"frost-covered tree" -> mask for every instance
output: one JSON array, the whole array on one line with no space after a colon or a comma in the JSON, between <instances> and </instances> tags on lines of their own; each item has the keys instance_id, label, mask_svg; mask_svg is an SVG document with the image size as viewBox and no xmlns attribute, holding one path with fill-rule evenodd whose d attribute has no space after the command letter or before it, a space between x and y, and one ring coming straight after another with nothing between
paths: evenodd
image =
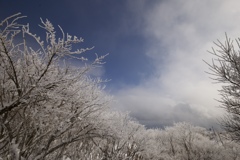
<instances>
[{"instance_id":1,"label":"frost-covered tree","mask_svg":"<svg viewBox=\"0 0 240 160\"><path fill-rule=\"evenodd\" d=\"M117 111L113 112L107 111L102 118L102 133L102 138L95 137L93 140L94 143L102 153L103 159L113 159L117 160L128 159L137 159L142 156L143 152L145 149L146 140L147 136L146 134L146 130L144 126L139 124L139 123L132 120L127 113L115 112Z\"/></svg>"},{"instance_id":2,"label":"frost-covered tree","mask_svg":"<svg viewBox=\"0 0 240 160\"><path fill-rule=\"evenodd\" d=\"M175 126L167 127L163 130L156 129L154 130L149 130L148 135L152 138L148 141L150 145L146 148L148 154L145 159L150 159L173 160L229 160L233 160L240 159L240 155L238 151L240 147L239 145L233 142L228 140L225 135L215 135L215 132L206 130L205 128L199 127L194 126L188 123L177 123L173 125Z\"/></svg>"},{"instance_id":3,"label":"frost-covered tree","mask_svg":"<svg viewBox=\"0 0 240 160\"><path fill-rule=\"evenodd\" d=\"M240 39L232 40L226 36L225 42L218 41L214 44L216 45L216 49L213 48L210 52L214 57L212 60L212 63L207 63L210 68L210 72L209 73L215 81L222 84L222 89L219 91L221 96L220 102L222 107L226 110L227 114L223 120L222 124L224 128L231 136L232 140L240 142L240 49L239 51L240 45Z\"/></svg>"},{"instance_id":4,"label":"frost-covered tree","mask_svg":"<svg viewBox=\"0 0 240 160\"><path fill-rule=\"evenodd\" d=\"M45 41L35 34L31 33L29 25L19 24L18 21L25 16L16 14L7 18L0 23L0 122L0 157L4 159L60 159L63 155L70 157L75 153L70 149L78 146L80 141L84 141L99 136L98 131L98 118L102 111L107 108L110 98L103 93L100 84L102 80L89 78L88 71L95 66L101 65L104 56L98 57L92 62L77 68L69 66L67 62L69 58L79 60L80 64L87 59L79 56L90 48L72 50L72 44L82 43L84 39L65 34L59 26L59 30L62 35L58 38L55 28L49 20L42 21L40 26L46 33Z\"/></svg>"}]
</instances>

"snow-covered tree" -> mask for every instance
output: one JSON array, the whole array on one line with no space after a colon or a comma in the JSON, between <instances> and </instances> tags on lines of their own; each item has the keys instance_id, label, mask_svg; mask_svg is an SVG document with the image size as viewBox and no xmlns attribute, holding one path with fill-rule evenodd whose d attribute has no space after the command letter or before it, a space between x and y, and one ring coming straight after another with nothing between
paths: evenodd
<instances>
[{"instance_id":1,"label":"snow-covered tree","mask_svg":"<svg viewBox=\"0 0 240 160\"><path fill-rule=\"evenodd\" d=\"M227 139L226 134L221 135L216 132L211 131L204 129L206 128L198 127L194 126L188 123L184 123L180 122L182 123L177 123L172 126L167 127L163 130L156 129L154 130L149 130L148 134L151 138L149 143L153 145L149 145L146 149L149 154L146 159L152 159L175 160L206 160L204 159L211 160L233 160L240 159L240 154L236 151L239 149L239 145Z\"/></svg>"},{"instance_id":2,"label":"snow-covered tree","mask_svg":"<svg viewBox=\"0 0 240 160\"><path fill-rule=\"evenodd\" d=\"M7 18L0 23L0 115L0 156L5 159L9 157L17 159L23 158L24 159L58 159L64 155L71 156L72 152L68 149L80 141L98 136L97 132L98 128L97 119L101 112L107 108L110 98L104 94L100 85L101 79L90 79L87 73L90 69L101 64L104 56L98 57L92 62L77 68L69 66L67 62L69 58L79 60L80 64L87 59L79 56L90 48L78 49L73 52L72 47L73 44L83 43L83 39L67 34L59 27L62 36L58 38L55 28L49 20L42 21L40 26L46 33L45 41L35 34L31 33L29 25L18 24L18 20L25 17L18 14L16 14Z\"/></svg>"},{"instance_id":3,"label":"snow-covered tree","mask_svg":"<svg viewBox=\"0 0 240 160\"><path fill-rule=\"evenodd\" d=\"M226 36L226 41L222 42L218 40L215 44L218 49L213 48L210 52L214 57L211 63L207 63L210 68L210 74L215 81L222 84L222 89L219 91L221 96L220 102L222 107L226 110L227 114L223 120L222 124L226 131L231 135L232 139L239 142L240 140L240 53L239 46L240 39L232 40Z\"/></svg>"},{"instance_id":4,"label":"snow-covered tree","mask_svg":"<svg viewBox=\"0 0 240 160\"><path fill-rule=\"evenodd\" d=\"M139 124L139 123L132 120L127 113L124 113L115 111L113 112L107 111L102 118L102 135L103 135L101 139L97 137L93 139L94 144L97 146L102 153L103 159L114 159L118 160L127 159L136 159L141 156L146 146L145 147L147 135L145 134L146 130L144 126Z\"/></svg>"}]
</instances>

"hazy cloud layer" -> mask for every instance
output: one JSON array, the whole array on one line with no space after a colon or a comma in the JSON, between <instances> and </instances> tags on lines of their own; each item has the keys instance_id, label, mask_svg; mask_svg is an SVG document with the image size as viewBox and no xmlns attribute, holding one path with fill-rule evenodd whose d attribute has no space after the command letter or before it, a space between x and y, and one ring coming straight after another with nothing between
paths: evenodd
<instances>
[{"instance_id":1,"label":"hazy cloud layer","mask_svg":"<svg viewBox=\"0 0 240 160\"><path fill-rule=\"evenodd\" d=\"M187 0L180 0L176 1L170 0L168 1L159 1L147 8L143 8L142 4L148 1L143 1L139 2L135 1L136 6L140 5L141 12L140 16L144 17L144 22L145 26L142 30L149 42L149 47L146 53L152 60L156 69L155 74L147 79L143 80L140 85L132 87L124 87L115 95L119 101L118 108L131 111L132 115L147 125L170 125L174 122L181 121L189 121L195 124L206 126L211 126L215 123L215 119L223 113L221 109L216 106L220 105L213 99L218 97L218 92L219 86L213 83L204 72L208 70L207 66L202 60L210 61L211 57L207 52L213 45L212 41L217 39L224 40L224 33L227 32L230 37L237 38L240 34L239 28L240 24L239 18L240 12L239 8L240 2L236 0L224 1L226 0L212 0L214 1L200 0L195 1ZM139 13L139 10L135 11Z\"/></svg>"}]
</instances>

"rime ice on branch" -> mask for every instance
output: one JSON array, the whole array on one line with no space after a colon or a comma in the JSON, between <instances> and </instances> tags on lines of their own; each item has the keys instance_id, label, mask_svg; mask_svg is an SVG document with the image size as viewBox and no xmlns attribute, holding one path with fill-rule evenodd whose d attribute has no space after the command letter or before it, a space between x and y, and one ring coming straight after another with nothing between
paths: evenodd
<instances>
[{"instance_id":1,"label":"rime ice on branch","mask_svg":"<svg viewBox=\"0 0 240 160\"><path fill-rule=\"evenodd\" d=\"M98 122L97 118L99 114L107 108L110 98L103 93L100 85L101 79L93 80L87 75L88 71L96 66L103 64L103 60L105 56L97 57L91 64L87 64L79 68L75 68L67 65L64 60L68 57L74 58L82 62L88 59L79 56L92 48L84 48L73 51L73 44L83 43L83 39L64 33L61 27L59 27L62 36L58 39L55 29L50 21L41 19L41 23L40 27L45 30L46 34L45 40L34 34L30 30L29 24L25 25L17 23L20 19L25 17L20 14L16 14L7 18L0 23L0 106L0 131L0 157L12 157L20 156L27 159L53 159L50 157L60 157L67 153L62 150L67 150L77 144L76 142L81 141L87 138L92 138L97 136ZM12 152L10 148L15 148L16 152Z\"/></svg>"}]
</instances>

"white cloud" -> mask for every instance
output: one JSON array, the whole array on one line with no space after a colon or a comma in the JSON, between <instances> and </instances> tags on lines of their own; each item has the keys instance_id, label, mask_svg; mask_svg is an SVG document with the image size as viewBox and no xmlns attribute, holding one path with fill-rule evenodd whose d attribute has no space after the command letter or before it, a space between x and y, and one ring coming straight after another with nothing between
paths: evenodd
<instances>
[{"instance_id":1,"label":"white cloud","mask_svg":"<svg viewBox=\"0 0 240 160\"><path fill-rule=\"evenodd\" d=\"M143 30L148 40L152 42L146 54L152 58L157 70L154 76L146 80L139 86L124 88L115 94L119 102L119 107L137 114L142 115L149 113L149 116L159 115L166 116L167 120L170 116L172 108L177 107L181 104L186 104L200 116L207 117L219 117L222 112L214 98L218 98L218 92L219 86L213 83L204 72L208 70L207 65L201 60L211 61L211 56L207 52L213 45L212 41L217 39L224 40L224 32L227 32L230 37L236 38L240 33L240 22L238 19L240 12L238 8L240 5L240 1L234 0L224 1L226 0L212 0L214 1L200 0L195 1L189 0L180 0L176 1L170 0L156 3L154 7L146 9L140 17L144 15L146 26ZM186 115L182 115L182 119L186 121ZM164 119L162 117L158 119Z\"/></svg>"}]
</instances>

